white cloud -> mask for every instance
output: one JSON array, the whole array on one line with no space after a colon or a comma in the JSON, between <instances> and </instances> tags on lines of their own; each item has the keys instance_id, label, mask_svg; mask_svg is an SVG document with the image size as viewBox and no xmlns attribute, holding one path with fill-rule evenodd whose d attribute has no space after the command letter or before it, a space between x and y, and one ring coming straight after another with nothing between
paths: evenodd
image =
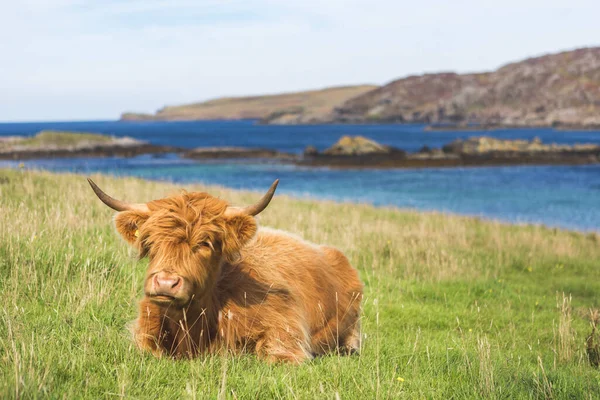
<instances>
[{"instance_id":1,"label":"white cloud","mask_svg":"<svg viewBox=\"0 0 600 400\"><path fill-rule=\"evenodd\" d=\"M3 4L0 11L0 38L0 52L3 58L0 68L0 120L95 118L116 118L121 111L130 109L150 112L166 104L174 104L220 96L275 92L351 83L383 83L408 74L445 70L469 71L491 69L504 63L532 55L598 43L596 16L600 11L600 3L593 1L566 2L558 1L459 1L426 0L418 3L395 1L322 0L170 1L164 0L126 1L28 0Z\"/></svg>"}]
</instances>

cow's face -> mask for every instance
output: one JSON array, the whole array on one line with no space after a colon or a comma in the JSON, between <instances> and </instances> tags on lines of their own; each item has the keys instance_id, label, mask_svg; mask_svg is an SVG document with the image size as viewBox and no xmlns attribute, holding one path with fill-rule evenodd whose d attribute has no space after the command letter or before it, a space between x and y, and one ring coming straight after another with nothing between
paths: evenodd
<instances>
[{"instance_id":1,"label":"cow's face","mask_svg":"<svg viewBox=\"0 0 600 400\"><path fill-rule=\"evenodd\" d=\"M229 207L225 201L213 197L206 193L189 193L150 202L146 204L127 204L111 198L90 181L93 189L103 202L119 212L115 218L116 229L126 241L138 249L140 258L149 257L149 265L144 286L145 295L155 303L171 307L184 307L194 299L201 299L214 284L221 262L235 259L241 248L255 235L257 227L254 217L267 206L276 188L277 180L268 192L257 204L244 208Z\"/></svg>"},{"instance_id":2,"label":"cow's face","mask_svg":"<svg viewBox=\"0 0 600 400\"><path fill-rule=\"evenodd\" d=\"M149 256L149 264L144 287L146 296L155 302L174 306L187 304L192 298L202 296L214 282L216 273L222 260L234 258L241 247L255 235L257 227L254 217L245 214L229 215L227 211L227 203L204 193L191 193L147 203L149 211L143 212L132 210L120 212L115 219L117 231L131 244L139 250L140 258Z\"/></svg>"}]
</instances>

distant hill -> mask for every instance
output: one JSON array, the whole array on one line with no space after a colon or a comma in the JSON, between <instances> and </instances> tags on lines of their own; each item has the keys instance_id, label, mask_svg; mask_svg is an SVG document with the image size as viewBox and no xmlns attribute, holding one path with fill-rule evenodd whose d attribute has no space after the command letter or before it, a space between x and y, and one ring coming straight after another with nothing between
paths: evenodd
<instances>
[{"instance_id":1,"label":"distant hill","mask_svg":"<svg viewBox=\"0 0 600 400\"><path fill-rule=\"evenodd\" d=\"M553 126L567 128L600 129L600 47L585 48L532 58L506 65L492 72L461 74L448 72L411 76L399 79L380 87L368 85L339 87L285 94L245 97L223 98L181 106L167 106L151 115L126 113L121 116L125 120L144 120L261 119L262 123L279 124L329 123L423 123L432 125L432 129L465 129L473 125L485 127L513 127Z\"/></svg>"},{"instance_id":2,"label":"distant hill","mask_svg":"<svg viewBox=\"0 0 600 400\"><path fill-rule=\"evenodd\" d=\"M493 72L465 74L447 73L428 74L403 78L348 100L318 122L356 123L367 122L395 122L462 125L475 124L490 126L545 126L600 127L600 47L586 48L533 58L506 65Z\"/></svg>"},{"instance_id":3,"label":"distant hill","mask_svg":"<svg viewBox=\"0 0 600 400\"><path fill-rule=\"evenodd\" d=\"M354 97L365 93L377 87L372 85L335 87L317 90L272 95L241 97L220 98L204 102L175 106L167 106L159 110L154 114L125 113L121 115L121 120L195 120L228 119L261 119L289 113L305 115L309 119L320 119L331 113L335 107Z\"/></svg>"}]
</instances>

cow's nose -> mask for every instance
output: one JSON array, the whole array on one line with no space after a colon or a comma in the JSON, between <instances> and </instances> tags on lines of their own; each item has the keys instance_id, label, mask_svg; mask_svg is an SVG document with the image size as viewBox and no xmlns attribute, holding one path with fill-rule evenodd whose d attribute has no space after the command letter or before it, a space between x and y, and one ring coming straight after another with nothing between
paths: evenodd
<instances>
[{"instance_id":1,"label":"cow's nose","mask_svg":"<svg viewBox=\"0 0 600 400\"><path fill-rule=\"evenodd\" d=\"M161 294L173 296L181 289L183 281L181 277L163 272L160 272L154 276L154 287L157 295L161 295Z\"/></svg>"}]
</instances>

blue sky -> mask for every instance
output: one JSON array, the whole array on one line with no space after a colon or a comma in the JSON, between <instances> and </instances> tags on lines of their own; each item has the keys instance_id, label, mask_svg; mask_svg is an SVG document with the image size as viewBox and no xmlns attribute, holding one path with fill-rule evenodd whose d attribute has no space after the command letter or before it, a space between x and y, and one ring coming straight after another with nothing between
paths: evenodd
<instances>
[{"instance_id":1,"label":"blue sky","mask_svg":"<svg viewBox=\"0 0 600 400\"><path fill-rule=\"evenodd\" d=\"M347 84L370 83L382 84L399 77L426 72L449 71L464 72L490 70L508 62L546 53L600 44L600 1L510 0L499 1L481 0L426 0L406 2L399 0L206 0L21 0L17 2L2 0L0 6L0 121L114 119L124 110L152 112L166 104L179 104L223 96L271 93Z\"/></svg>"}]
</instances>

